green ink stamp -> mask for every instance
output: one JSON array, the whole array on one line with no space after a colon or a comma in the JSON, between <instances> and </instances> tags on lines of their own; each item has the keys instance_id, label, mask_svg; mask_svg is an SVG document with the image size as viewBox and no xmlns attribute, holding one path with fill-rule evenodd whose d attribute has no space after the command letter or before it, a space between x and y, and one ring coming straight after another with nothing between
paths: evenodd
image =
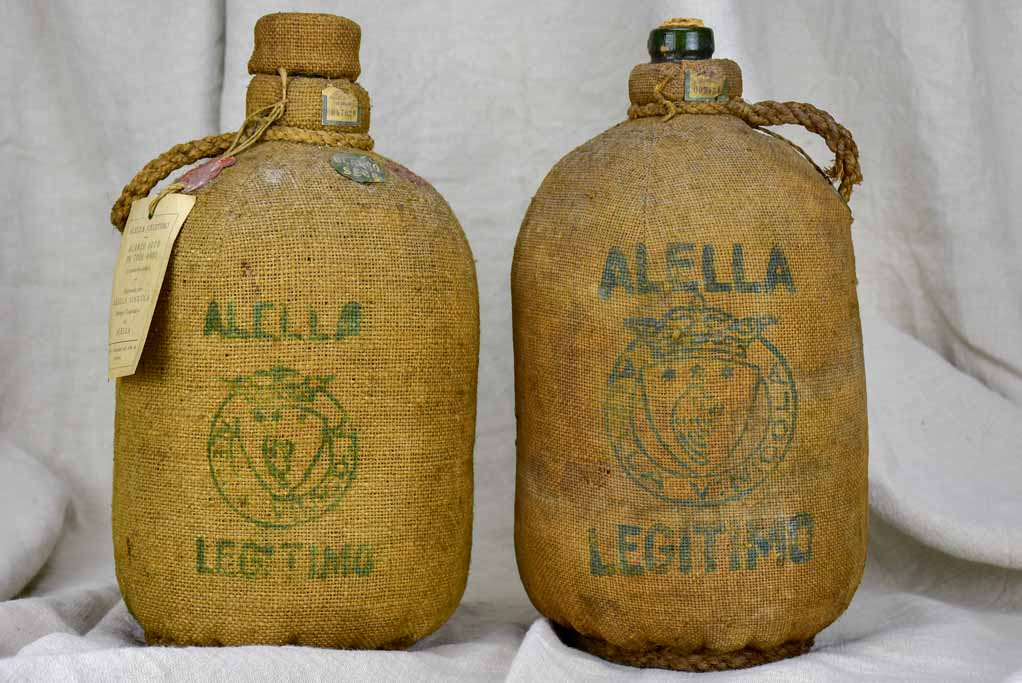
<instances>
[{"instance_id":1,"label":"green ink stamp","mask_svg":"<svg viewBox=\"0 0 1022 683\"><path fill-rule=\"evenodd\" d=\"M357 476L358 434L347 413L328 389L331 377L302 376L292 369L276 367L227 381L228 393L213 416L207 451L212 480L222 499L243 518L263 528L288 528L317 519L337 506Z\"/></svg>"},{"instance_id":2,"label":"green ink stamp","mask_svg":"<svg viewBox=\"0 0 1022 683\"><path fill-rule=\"evenodd\" d=\"M689 305L672 307L659 317L630 318L624 322L634 337L616 361L607 383L604 424L616 461L637 485L659 499L679 506L710 507L738 500L757 487L784 461L792 442L798 415L798 398L795 383L786 359L764 335L764 329L777 323L775 316L736 318L721 309L706 306L702 296L696 294Z\"/></svg>"},{"instance_id":3,"label":"green ink stamp","mask_svg":"<svg viewBox=\"0 0 1022 683\"><path fill-rule=\"evenodd\" d=\"M372 158L363 154L342 152L332 155L330 162L331 166L341 175L358 183L367 184L383 182L388 176L387 172Z\"/></svg>"}]
</instances>

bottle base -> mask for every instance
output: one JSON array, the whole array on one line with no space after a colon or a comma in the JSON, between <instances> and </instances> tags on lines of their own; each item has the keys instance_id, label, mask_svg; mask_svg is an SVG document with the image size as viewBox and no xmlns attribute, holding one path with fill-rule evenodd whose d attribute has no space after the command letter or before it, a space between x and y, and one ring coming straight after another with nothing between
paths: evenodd
<instances>
[{"instance_id":1,"label":"bottle base","mask_svg":"<svg viewBox=\"0 0 1022 683\"><path fill-rule=\"evenodd\" d=\"M626 650L601 639L583 635L571 629L556 625L555 630L566 644L615 663L644 668L655 668L694 672L719 671L752 667L798 656L809 652L813 644L813 639L788 641L776 647L764 650L750 647L728 652L694 651L685 651L665 646L657 646L643 650Z\"/></svg>"}]
</instances>

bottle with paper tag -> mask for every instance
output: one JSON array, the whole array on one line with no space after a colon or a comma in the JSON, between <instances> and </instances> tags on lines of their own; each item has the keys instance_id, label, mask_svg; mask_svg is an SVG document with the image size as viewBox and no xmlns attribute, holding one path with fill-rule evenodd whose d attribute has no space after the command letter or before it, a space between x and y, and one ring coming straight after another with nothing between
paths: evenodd
<instances>
[{"instance_id":1,"label":"bottle with paper tag","mask_svg":"<svg viewBox=\"0 0 1022 683\"><path fill-rule=\"evenodd\" d=\"M472 475L478 342L478 300L473 258L458 222L443 198L422 177L371 150L369 94L358 84L360 27L347 19L321 14L273 14L256 23L246 119L240 130L179 145L152 161L126 186L111 219L124 232L115 275L110 321L110 376L118 377L114 445L113 537L117 576L126 604L151 642L191 645L292 644L347 648L402 648L435 630L455 610L466 583L471 539ZM155 192L157 182L202 159L209 159Z\"/></svg>"},{"instance_id":2,"label":"bottle with paper tag","mask_svg":"<svg viewBox=\"0 0 1022 683\"><path fill-rule=\"evenodd\" d=\"M516 550L520 574L532 601L570 643L610 660L640 666L706 671L744 667L801 654L811 647L814 636L842 613L856 590L864 566L867 524L867 428L863 361L848 200L860 177L857 148L849 132L824 111L798 102L744 102L739 64L714 57L713 31L696 20L670 20L649 34L650 63L637 65L630 75L628 119L572 151L554 166L535 195L519 232L512 271L517 429ZM822 136L836 159L825 173L797 147L764 127L794 123Z\"/></svg>"}]
</instances>

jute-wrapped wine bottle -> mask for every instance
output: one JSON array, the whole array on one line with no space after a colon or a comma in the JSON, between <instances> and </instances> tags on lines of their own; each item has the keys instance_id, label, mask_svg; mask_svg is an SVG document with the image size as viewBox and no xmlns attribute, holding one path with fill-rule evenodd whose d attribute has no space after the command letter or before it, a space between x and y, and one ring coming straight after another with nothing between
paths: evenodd
<instances>
[{"instance_id":1,"label":"jute-wrapped wine bottle","mask_svg":"<svg viewBox=\"0 0 1022 683\"><path fill-rule=\"evenodd\" d=\"M471 539L472 473L478 340L478 300L473 259L459 224L445 201L428 183L399 164L370 151L368 93L358 85L360 27L347 19L327 15L275 14L257 22L245 124L240 133L215 136L177 146L148 165L126 188L111 217L122 227L130 204L179 167L212 156L169 188L196 198L175 245L137 372L117 381L113 518L117 575L126 603L151 642L189 644L297 644L350 648L405 647L442 625L455 608L466 583Z\"/></svg>"},{"instance_id":2,"label":"jute-wrapped wine bottle","mask_svg":"<svg viewBox=\"0 0 1022 683\"><path fill-rule=\"evenodd\" d=\"M533 200L519 234L512 275L518 439L515 541L521 578L536 608L558 625L565 639L602 657L634 665L696 670L744 667L807 652L815 635L843 612L857 587L864 565L867 525L867 425L861 336L847 199L861 178L854 140L830 115L805 103L743 102L740 66L731 60L713 59L713 32L696 20L671 20L650 34L651 63L636 66L629 77L629 119L570 152L550 171ZM824 137L837 160L825 174L797 147L762 127L797 123Z\"/></svg>"}]
</instances>

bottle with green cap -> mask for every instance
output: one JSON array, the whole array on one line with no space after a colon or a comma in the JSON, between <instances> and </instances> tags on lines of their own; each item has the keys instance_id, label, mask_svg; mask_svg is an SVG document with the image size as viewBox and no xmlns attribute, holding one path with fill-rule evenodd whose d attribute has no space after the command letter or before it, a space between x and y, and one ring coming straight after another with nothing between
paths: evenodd
<instances>
[{"instance_id":1,"label":"bottle with green cap","mask_svg":"<svg viewBox=\"0 0 1022 683\"><path fill-rule=\"evenodd\" d=\"M802 102L744 102L741 68L734 61L714 57L714 32L696 19L671 19L649 33L650 62L634 67L629 78L628 119L582 145L558 161L537 190L519 233L512 270L517 428L516 550L520 575L535 607L553 622L565 641L604 658L632 665L690 670L737 669L806 653L817 634L842 614L859 584L865 559L867 524L867 431L865 383L848 200L861 178L856 145L850 133L823 110ZM795 123L823 137L835 158L825 172L800 149L766 127Z\"/></svg>"},{"instance_id":2,"label":"bottle with green cap","mask_svg":"<svg viewBox=\"0 0 1022 683\"><path fill-rule=\"evenodd\" d=\"M648 48L652 62L680 62L684 60L703 60L712 58L714 50L714 41L712 29L705 27L700 19L672 19L651 31L648 40Z\"/></svg>"}]
</instances>

